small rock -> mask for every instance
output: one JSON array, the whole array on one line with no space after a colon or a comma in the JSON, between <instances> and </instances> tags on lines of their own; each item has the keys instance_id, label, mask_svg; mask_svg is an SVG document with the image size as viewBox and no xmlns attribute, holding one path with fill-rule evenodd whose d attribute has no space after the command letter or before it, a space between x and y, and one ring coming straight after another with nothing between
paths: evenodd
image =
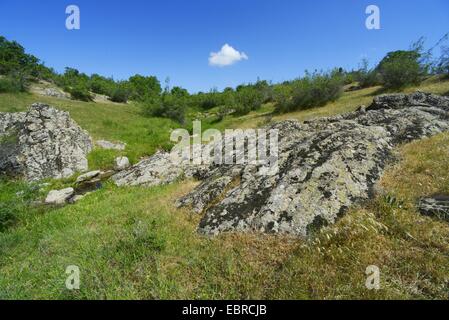
<instances>
[{"instance_id":1,"label":"small rock","mask_svg":"<svg viewBox=\"0 0 449 320\"><path fill-rule=\"evenodd\" d=\"M356 111L360 113L365 114L366 112L366 108L368 108L364 105L362 105L358 107Z\"/></svg>"},{"instance_id":2,"label":"small rock","mask_svg":"<svg viewBox=\"0 0 449 320\"><path fill-rule=\"evenodd\" d=\"M424 215L438 218L449 222L449 196L436 196L431 198L424 198L420 199L418 206L420 212Z\"/></svg>"},{"instance_id":3,"label":"small rock","mask_svg":"<svg viewBox=\"0 0 449 320\"><path fill-rule=\"evenodd\" d=\"M115 159L115 169L119 171L127 169L130 165L129 159L126 157L119 157Z\"/></svg>"},{"instance_id":4,"label":"small rock","mask_svg":"<svg viewBox=\"0 0 449 320\"><path fill-rule=\"evenodd\" d=\"M79 176L76 181L78 183L79 183L90 180L94 178L95 178L101 174L101 171L97 171L92 171Z\"/></svg>"},{"instance_id":5,"label":"small rock","mask_svg":"<svg viewBox=\"0 0 449 320\"><path fill-rule=\"evenodd\" d=\"M109 178L115 174L115 171L113 170L108 170L104 172L101 172L98 178L102 181L109 179Z\"/></svg>"},{"instance_id":6,"label":"small rock","mask_svg":"<svg viewBox=\"0 0 449 320\"><path fill-rule=\"evenodd\" d=\"M56 205L60 205L65 203L72 197L74 193L74 189L72 188L65 188L67 189L58 190L54 190L50 191L46 198L45 203L50 205L54 204Z\"/></svg>"},{"instance_id":7,"label":"small rock","mask_svg":"<svg viewBox=\"0 0 449 320\"><path fill-rule=\"evenodd\" d=\"M53 97L62 99L66 99L69 97L68 94L65 93L58 89L54 88L46 88L43 93L43 95Z\"/></svg>"},{"instance_id":8,"label":"small rock","mask_svg":"<svg viewBox=\"0 0 449 320\"><path fill-rule=\"evenodd\" d=\"M116 143L104 140L100 140L96 142L96 145L104 149L111 150L117 150L121 151L125 150L126 146L125 144L120 142Z\"/></svg>"}]
</instances>

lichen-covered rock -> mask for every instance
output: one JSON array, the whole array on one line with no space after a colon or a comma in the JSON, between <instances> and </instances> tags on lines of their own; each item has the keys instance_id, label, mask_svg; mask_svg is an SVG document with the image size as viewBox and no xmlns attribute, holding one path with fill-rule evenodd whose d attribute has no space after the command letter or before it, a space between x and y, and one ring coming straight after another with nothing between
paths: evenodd
<instances>
[{"instance_id":1,"label":"lichen-covered rock","mask_svg":"<svg viewBox=\"0 0 449 320\"><path fill-rule=\"evenodd\" d=\"M75 192L73 188L65 188L67 189L58 190L54 190L50 191L45 200L45 204L50 205L61 205L66 203L73 196Z\"/></svg>"},{"instance_id":2,"label":"lichen-covered rock","mask_svg":"<svg viewBox=\"0 0 449 320\"><path fill-rule=\"evenodd\" d=\"M270 233L284 233L307 237L310 231L335 221L351 206L370 197L374 191L374 187L392 154L392 148L398 144L421 138L449 130L449 98L419 92L411 95L390 95L377 97L371 106L352 113L300 123L296 121L286 121L275 124L268 129L279 129L279 171L277 175L256 175L258 167L253 165L238 165L211 167L204 181L193 191L178 201L179 206L190 206L196 211L204 215L198 230L203 234L212 235L228 231L258 231Z\"/></svg>"},{"instance_id":3,"label":"lichen-covered rock","mask_svg":"<svg viewBox=\"0 0 449 320\"><path fill-rule=\"evenodd\" d=\"M121 171L126 169L130 167L130 163L128 158L123 156L121 157L117 157L115 160L114 169L118 171Z\"/></svg>"},{"instance_id":4,"label":"lichen-covered rock","mask_svg":"<svg viewBox=\"0 0 449 320\"><path fill-rule=\"evenodd\" d=\"M81 175L77 178L76 183L80 183L91 180L94 178L98 177L101 173L101 171L97 170L95 171L91 171Z\"/></svg>"},{"instance_id":5,"label":"lichen-covered rock","mask_svg":"<svg viewBox=\"0 0 449 320\"><path fill-rule=\"evenodd\" d=\"M32 105L27 112L17 113L0 113L0 173L23 177L29 181L33 181L48 178L57 178L68 177L79 171L84 171L88 169L87 155L92 148L92 142L87 132L83 130L72 120L67 112L60 111L47 105L38 103Z\"/></svg>"},{"instance_id":6,"label":"lichen-covered rock","mask_svg":"<svg viewBox=\"0 0 449 320\"><path fill-rule=\"evenodd\" d=\"M440 195L442 196L438 196L420 199L418 206L420 212L424 215L434 217L439 219L444 220L449 222L449 196Z\"/></svg>"},{"instance_id":7,"label":"lichen-covered rock","mask_svg":"<svg viewBox=\"0 0 449 320\"><path fill-rule=\"evenodd\" d=\"M135 186L140 185L149 187L173 182L183 176L185 168L176 163L173 162L169 153L163 152L159 152L154 155L140 162L126 170L119 172L111 177L117 186Z\"/></svg>"}]
</instances>

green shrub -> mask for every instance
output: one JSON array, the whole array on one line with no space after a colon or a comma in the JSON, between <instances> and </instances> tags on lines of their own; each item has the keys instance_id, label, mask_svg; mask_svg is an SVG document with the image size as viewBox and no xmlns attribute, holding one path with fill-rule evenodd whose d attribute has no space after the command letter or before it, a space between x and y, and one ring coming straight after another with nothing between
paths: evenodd
<instances>
[{"instance_id":1,"label":"green shrub","mask_svg":"<svg viewBox=\"0 0 449 320\"><path fill-rule=\"evenodd\" d=\"M122 103L126 103L128 100L129 93L127 89L119 86L120 87L116 87L112 92L110 96L110 100L114 102Z\"/></svg>"},{"instance_id":2,"label":"green shrub","mask_svg":"<svg viewBox=\"0 0 449 320\"><path fill-rule=\"evenodd\" d=\"M388 53L386 57L379 63L377 69L382 79L382 82L385 89L400 89L407 86L417 85L422 81L422 77L425 73L422 68L419 62L420 54L415 51L396 51Z\"/></svg>"},{"instance_id":3,"label":"green shrub","mask_svg":"<svg viewBox=\"0 0 449 320\"><path fill-rule=\"evenodd\" d=\"M259 93L262 97L262 99L263 103L267 103L273 101L274 97L274 93L272 85L271 85L265 80L258 80L254 86L253 86Z\"/></svg>"},{"instance_id":4,"label":"green shrub","mask_svg":"<svg viewBox=\"0 0 449 320\"><path fill-rule=\"evenodd\" d=\"M363 88L367 88L379 85L381 82L379 78L379 75L376 70L366 70L361 72L358 76L358 82L360 87Z\"/></svg>"},{"instance_id":5,"label":"green shrub","mask_svg":"<svg viewBox=\"0 0 449 320\"><path fill-rule=\"evenodd\" d=\"M113 79L108 79L104 77L97 74L93 74L90 78L88 84L90 91L91 91L97 94L107 95L111 95L117 87L117 85Z\"/></svg>"},{"instance_id":6,"label":"green shrub","mask_svg":"<svg viewBox=\"0 0 449 320\"><path fill-rule=\"evenodd\" d=\"M264 101L264 96L262 92L253 87L247 86L249 87L244 87L240 89L236 92L235 99L235 115L243 115L247 114L252 111L259 109L262 105Z\"/></svg>"},{"instance_id":7,"label":"green shrub","mask_svg":"<svg viewBox=\"0 0 449 320\"><path fill-rule=\"evenodd\" d=\"M0 78L0 93L8 93L25 92L27 88L27 84L25 79L23 78L25 77L16 77L6 76L8 77L4 77Z\"/></svg>"},{"instance_id":8,"label":"green shrub","mask_svg":"<svg viewBox=\"0 0 449 320\"><path fill-rule=\"evenodd\" d=\"M74 100L78 100L87 102L92 101L92 97L87 87L81 84L79 84L75 86L67 89L67 90L70 94L72 99Z\"/></svg>"},{"instance_id":9,"label":"green shrub","mask_svg":"<svg viewBox=\"0 0 449 320\"><path fill-rule=\"evenodd\" d=\"M376 86L381 84L381 82L379 74L377 70L378 69L373 69L369 68L369 64L367 59L363 59L361 63L361 67L354 74L354 80L357 81L360 88L366 88Z\"/></svg>"},{"instance_id":10,"label":"green shrub","mask_svg":"<svg viewBox=\"0 0 449 320\"><path fill-rule=\"evenodd\" d=\"M330 73L324 73L316 72L312 74L306 72L306 76L291 83L291 87L292 95L290 99L285 92L277 93L276 111L282 113L305 109L322 106L331 101L334 101L340 97L343 91L343 86L344 80L340 73L335 71Z\"/></svg>"},{"instance_id":11,"label":"green shrub","mask_svg":"<svg viewBox=\"0 0 449 320\"><path fill-rule=\"evenodd\" d=\"M222 105L222 97L220 93L215 90L210 91L212 92L206 93L199 93L197 97L199 105L202 109L207 110L217 107L221 105Z\"/></svg>"},{"instance_id":12,"label":"green shrub","mask_svg":"<svg viewBox=\"0 0 449 320\"><path fill-rule=\"evenodd\" d=\"M171 119L176 121L181 124L185 124L185 119L186 107L187 103L186 99L169 93L165 93L160 96L150 97L143 103L144 110L147 115L155 117L162 117Z\"/></svg>"},{"instance_id":13,"label":"green shrub","mask_svg":"<svg viewBox=\"0 0 449 320\"><path fill-rule=\"evenodd\" d=\"M127 83L130 91L130 99L138 101L145 101L147 98L157 96L161 94L162 90L159 80L156 77L152 76L147 77L139 75L134 76L130 77Z\"/></svg>"}]
</instances>

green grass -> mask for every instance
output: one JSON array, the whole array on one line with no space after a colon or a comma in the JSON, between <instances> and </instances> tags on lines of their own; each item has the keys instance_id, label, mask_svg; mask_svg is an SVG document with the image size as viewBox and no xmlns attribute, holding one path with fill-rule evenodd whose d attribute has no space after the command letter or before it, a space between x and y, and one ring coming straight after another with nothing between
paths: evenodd
<instances>
[{"instance_id":1,"label":"green grass","mask_svg":"<svg viewBox=\"0 0 449 320\"><path fill-rule=\"evenodd\" d=\"M0 235L0 298L9 299L220 299L362 299L446 299L449 270L449 224L421 215L415 209L416 198L423 195L448 191L449 173L447 166L449 134L440 135L401 148L402 163L388 170L382 182L386 194L396 195L400 201L392 202L382 194L362 207L353 209L335 225L326 228L307 241L287 237L252 234L226 234L210 240L195 233L199 216L174 208L174 200L194 187L195 183L187 182L156 188L119 188L109 185L75 205L22 217L19 225ZM370 291L365 288L365 268L370 265L377 265L381 271L381 291ZM65 288L65 268L70 265L77 265L81 272L81 287L79 291L70 291ZM421 179L412 179L416 172L435 172L425 181L429 188L419 188ZM413 196L401 197L409 189L413 190Z\"/></svg>"},{"instance_id":2,"label":"green grass","mask_svg":"<svg viewBox=\"0 0 449 320\"><path fill-rule=\"evenodd\" d=\"M449 224L418 214L415 205L420 196L449 192L449 132L401 147L398 154L401 161L387 170L380 184L383 191L372 201L354 208L334 225L324 228L307 241L285 236L253 234L227 234L214 238L202 237L195 232L200 216L174 206L175 200L193 188L197 182L187 181L155 188L118 188L110 184L74 205L51 209L30 205L33 199L42 198L50 187L40 191L19 182L0 181L0 201L10 221L0 233L0 299L277 299L447 299L449 278ZM95 137L128 142L130 152L140 156L158 144L163 145L165 132L172 124L167 120L142 118L135 106L86 103L49 99L49 103L69 111L79 124ZM324 107L275 117L278 121L284 117L304 119L351 111L361 104L369 104L378 87L345 94L340 100ZM264 122L272 106L267 106L242 118L228 117L217 128L255 126ZM37 97L25 95L0 95L0 111L22 111ZM368 265L377 265L381 272L381 290L373 291L365 289L365 270ZM74 264L80 268L81 286L79 291L70 291L65 288L66 267ZM420 89L441 93L449 90L449 82L437 82L433 80L425 83ZM105 167L112 156L102 152L94 154L92 162ZM62 187L70 184L74 179L52 182L52 187ZM154 133L141 140L137 138L149 130ZM204 127L214 126L213 119L208 119Z\"/></svg>"}]
</instances>

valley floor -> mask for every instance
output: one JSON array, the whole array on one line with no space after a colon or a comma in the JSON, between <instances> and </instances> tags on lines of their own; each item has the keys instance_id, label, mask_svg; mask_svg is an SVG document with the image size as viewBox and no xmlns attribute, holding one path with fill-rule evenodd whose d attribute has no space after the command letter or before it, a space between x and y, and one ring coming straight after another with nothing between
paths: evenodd
<instances>
[{"instance_id":1,"label":"valley floor","mask_svg":"<svg viewBox=\"0 0 449 320\"><path fill-rule=\"evenodd\" d=\"M399 162L388 169L380 183L383 192L370 202L352 209L334 225L324 228L308 241L284 236L249 234L227 234L214 238L202 237L195 232L200 216L174 207L174 201L197 185L194 181L179 182L173 185L151 188L118 188L110 184L73 205L51 210L21 205L27 198L40 195L38 191L19 182L0 182L0 210L16 214L16 223L0 233L0 299L265 299L449 299L449 226L447 222L420 215L415 206L418 197L440 193L449 193L449 132L403 146L398 151ZM129 145L125 153L135 162L141 157L163 147L176 124L168 120L142 117L135 105L97 104L38 97L31 95L0 95L0 111L21 111L38 99L70 112L73 118L96 138L124 141ZM268 116L271 106L242 118L227 117L215 127L253 127L269 121L293 118L302 120L355 110L360 104L368 105L379 88L370 88L345 94L341 99L324 107L274 117ZM380 268L380 290L367 290L365 269L372 264ZM80 270L80 290L67 291L65 283L68 276L65 272L68 266L78 266ZM107 167L116 154L95 150L90 160L92 168ZM430 80L418 89L442 94L449 91L449 82ZM66 182L51 182L53 188Z\"/></svg>"}]
</instances>

